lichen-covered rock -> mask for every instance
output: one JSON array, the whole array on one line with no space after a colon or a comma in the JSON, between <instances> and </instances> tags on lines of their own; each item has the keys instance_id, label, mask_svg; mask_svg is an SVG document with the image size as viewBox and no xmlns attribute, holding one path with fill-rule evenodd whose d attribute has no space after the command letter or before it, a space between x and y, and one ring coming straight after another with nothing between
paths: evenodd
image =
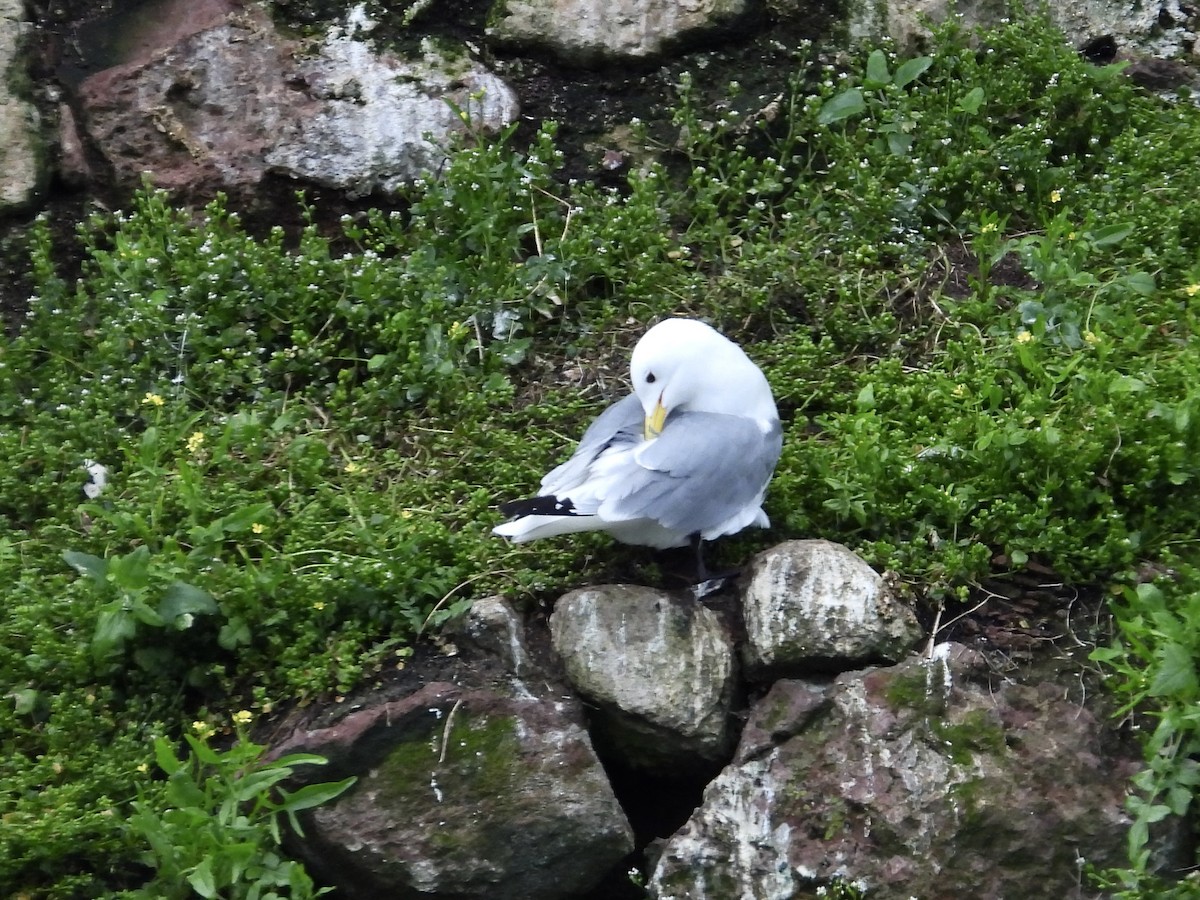
<instances>
[{"instance_id":1,"label":"lichen-covered rock","mask_svg":"<svg viewBox=\"0 0 1200 900\"><path fill-rule=\"evenodd\" d=\"M623 585L609 585L576 590L560 598L550 619L553 646L563 660L569 682L594 707L595 737L612 754L634 769L677 773L723 762L731 748L729 717L734 681L734 657L731 637L711 609L654 589Z\"/></svg>"},{"instance_id":2,"label":"lichen-covered rock","mask_svg":"<svg viewBox=\"0 0 1200 900\"><path fill-rule=\"evenodd\" d=\"M444 160L447 137L468 127L492 131L514 120L519 108L516 95L503 80L469 58L465 49L455 57L427 43L420 58L404 59L378 54L365 43L337 29L329 35L316 56L300 60L292 77L300 81L313 106L309 114L296 117L290 138L276 142L265 155L266 163L279 172L346 191L352 196L397 189L419 175L436 170Z\"/></svg>"},{"instance_id":3,"label":"lichen-covered rock","mask_svg":"<svg viewBox=\"0 0 1200 900\"><path fill-rule=\"evenodd\" d=\"M1117 50L1167 58L1191 55L1200 18L1195 7L1177 0L1156 0L1144 3L1130 3L1123 0L1061 0L1045 7L1051 18L1075 48L1081 48L1100 37L1111 37ZM965 26L994 25L1011 14L1010 5L1004 0L853 0L847 6L846 28L854 41L877 42L880 38L889 37L908 52L913 52L930 34L930 24L943 22L952 15L959 17Z\"/></svg>"},{"instance_id":4,"label":"lichen-covered rock","mask_svg":"<svg viewBox=\"0 0 1200 900\"><path fill-rule=\"evenodd\" d=\"M787 899L841 880L861 885L873 900L952 897L1078 897L1082 866L1122 865L1128 819L1123 807L1129 778L1139 763L1136 748L1119 746L1095 715L1050 682L1021 684L994 674L983 656L961 647L940 645L931 659L911 659L898 666L845 673L829 684L781 681L753 712L736 762L707 787L703 803L685 827L669 840L651 880L652 895L663 900Z\"/></svg>"},{"instance_id":5,"label":"lichen-covered rock","mask_svg":"<svg viewBox=\"0 0 1200 900\"><path fill-rule=\"evenodd\" d=\"M841 545L821 540L788 541L754 557L743 577L743 605L747 634L742 657L752 678L766 680L818 669L848 669L874 662L893 662L902 658L921 637L921 630L912 612L893 598L881 578L863 560Z\"/></svg>"},{"instance_id":6,"label":"lichen-covered rock","mask_svg":"<svg viewBox=\"0 0 1200 900\"><path fill-rule=\"evenodd\" d=\"M631 831L584 730L578 702L535 697L524 686L465 689L449 683L431 683L404 699L371 703L327 728L299 731L275 747L275 754L301 751L325 754L330 764L311 776L329 780L355 773L360 779L346 794L310 813L300 851L317 875L357 896L507 900L564 900L582 895L633 848Z\"/></svg>"},{"instance_id":7,"label":"lichen-covered rock","mask_svg":"<svg viewBox=\"0 0 1200 900\"><path fill-rule=\"evenodd\" d=\"M19 94L16 87L27 82L20 47L30 28L21 0L0 0L0 211L25 207L35 199L44 180L45 157L39 131L39 116L33 104Z\"/></svg>"},{"instance_id":8,"label":"lichen-covered rock","mask_svg":"<svg viewBox=\"0 0 1200 900\"><path fill-rule=\"evenodd\" d=\"M494 27L489 30L492 37L501 42L518 46L545 46L567 63L589 64L626 59L642 59L659 55L667 48L701 34L714 32L746 12L746 0L502 0Z\"/></svg>"},{"instance_id":9,"label":"lichen-covered rock","mask_svg":"<svg viewBox=\"0 0 1200 900\"><path fill-rule=\"evenodd\" d=\"M495 595L475 600L454 632L457 637L471 643L476 647L502 661L509 672L518 675L524 675L529 671L532 664L522 621L508 601L501 596Z\"/></svg>"},{"instance_id":10,"label":"lichen-covered rock","mask_svg":"<svg viewBox=\"0 0 1200 900\"><path fill-rule=\"evenodd\" d=\"M515 95L501 80L463 55L454 59L430 49L419 59L403 59L374 52L359 36L372 25L356 7L345 27L332 29L324 41L309 47L282 35L262 12L249 6L163 50L92 75L80 87L83 129L121 183L135 186L146 172L154 184L191 196L207 197L219 190L245 199L270 173L279 173L356 195L392 190L441 164L444 154L437 144L469 126L447 102L452 101L468 117L470 127L489 129L511 122L518 110Z\"/></svg>"}]
</instances>

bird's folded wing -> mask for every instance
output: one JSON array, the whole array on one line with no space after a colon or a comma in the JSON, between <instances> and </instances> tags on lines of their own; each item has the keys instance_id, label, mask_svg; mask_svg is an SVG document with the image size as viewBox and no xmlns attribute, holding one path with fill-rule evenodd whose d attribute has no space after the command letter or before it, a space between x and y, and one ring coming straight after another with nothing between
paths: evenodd
<instances>
[{"instance_id":1,"label":"bird's folded wing","mask_svg":"<svg viewBox=\"0 0 1200 900\"><path fill-rule=\"evenodd\" d=\"M659 438L643 444L627 455L618 479L614 478L597 512L603 520L620 521L648 518L667 528L690 533L706 531L730 520L753 504L756 509L781 452L782 434L778 421L765 433L756 421L745 417L699 412L685 412L672 415Z\"/></svg>"},{"instance_id":2,"label":"bird's folded wing","mask_svg":"<svg viewBox=\"0 0 1200 900\"><path fill-rule=\"evenodd\" d=\"M588 479L591 465L601 453L615 445L632 445L640 441L644 414L641 405L636 396L632 394L610 406L595 419L585 432L571 458L548 473L541 482L540 491L541 495L558 495L566 492Z\"/></svg>"}]
</instances>

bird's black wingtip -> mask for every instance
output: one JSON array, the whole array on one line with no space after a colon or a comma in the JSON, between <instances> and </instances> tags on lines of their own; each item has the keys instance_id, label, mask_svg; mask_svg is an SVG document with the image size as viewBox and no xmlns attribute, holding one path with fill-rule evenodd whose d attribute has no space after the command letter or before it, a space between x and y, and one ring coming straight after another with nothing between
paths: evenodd
<instances>
[{"instance_id":1,"label":"bird's black wingtip","mask_svg":"<svg viewBox=\"0 0 1200 900\"><path fill-rule=\"evenodd\" d=\"M576 514L573 502L568 499L562 500L551 495L545 495L532 498L503 502L498 505L501 513L510 518L517 518L533 515L569 516Z\"/></svg>"}]
</instances>

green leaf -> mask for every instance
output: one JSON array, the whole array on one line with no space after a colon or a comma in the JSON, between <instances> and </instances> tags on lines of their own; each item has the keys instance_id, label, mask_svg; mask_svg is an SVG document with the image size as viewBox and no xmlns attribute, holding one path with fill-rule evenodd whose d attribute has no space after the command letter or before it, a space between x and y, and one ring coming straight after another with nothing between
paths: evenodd
<instances>
[{"instance_id":1,"label":"green leaf","mask_svg":"<svg viewBox=\"0 0 1200 900\"><path fill-rule=\"evenodd\" d=\"M211 859L206 858L193 868L187 876L187 881L199 895L207 899L218 897L217 887L212 869Z\"/></svg>"},{"instance_id":2,"label":"green leaf","mask_svg":"<svg viewBox=\"0 0 1200 900\"><path fill-rule=\"evenodd\" d=\"M388 354L375 354L367 360L367 368L369 372L374 372L384 367L388 362L390 358Z\"/></svg>"},{"instance_id":3,"label":"green leaf","mask_svg":"<svg viewBox=\"0 0 1200 900\"><path fill-rule=\"evenodd\" d=\"M62 554L65 561L80 574L87 576L100 583L105 583L108 565L106 560L90 554L67 550Z\"/></svg>"},{"instance_id":4,"label":"green leaf","mask_svg":"<svg viewBox=\"0 0 1200 900\"><path fill-rule=\"evenodd\" d=\"M1171 810L1168 806L1159 804L1145 806L1139 814L1139 820L1152 824L1161 821L1171 814Z\"/></svg>"},{"instance_id":5,"label":"green leaf","mask_svg":"<svg viewBox=\"0 0 1200 900\"><path fill-rule=\"evenodd\" d=\"M1192 804L1194 793L1194 786L1177 784L1170 787L1167 793L1166 801L1173 814L1177 816L1184 816Z\"/></svg>"},{"instance_id":6,"label":"green leaf","mask_svg":"<svg viewBox=\"0 0 1200 900\"><path fill-rule=\"evenodd\" d=\"M279 809L286 814L293 830L299 837L304 837L304 832L295 812L321 805L335 798L348 789L357 781L357 777L352 777L337 782L308 785L293 793L280 789L279 793L285 798Z\"/></svg>"},{"instance_id":7,"label":"green leaf","mask_svg":"<svg viewBox=\"0 0 1200 900\"><path fill-rule=\"evenodd\" d=\"M985 98L985 93L983 88L977 86L971 90L957 101L956 108L963 112L972 115L976 114L979 110Z\"/></svg>"},{"instance_id":8,"label":"green leaf","mask_svg":"<svg viewBox=\"0 0 1200 900\"><path fill-rule=\"evenodd\" d=\"M197 811L206 816L209 800L204 792L196 783L189 772L185 769L179 769L168 778L166 788L165 797L168 803L182 810Z\"/></svg>"},{"instance_id":9,"label":"green leaf","mask_svg":"<svg viewBox=\"0 0 1200 900\"><path fill-rule=\"evenodd\" d=\"M179 626L179 618L186 615L213 614L220 610L210 594L203 590L187 583L176 581L169 586L157 609L158 614L165 622Z\"/></svg>"},{"instance_id":10,"label":"green leaf","mask_svg":"<svg viewBox=\"0 0 1200 900\"><path fill-rule=\"evenodd\" d=\"M341 781L307 785L294 792L289 792L281 789L279 793L285 798L279 809L297 811L312 808L323 804L335 798L343 793L356 783L357 777L352 776Z\"/></svg>"},{"instance_id":11,"label":"green leaf","mask_svg":"<svg viewBox=\"0 0 1200 900\"><path fill-rule=\"evenodd\" d=\"M204 742L193 735L187 734L185 738L192 750L194 757L205 765L218 766L221 762L221 756Z\"/></svg>"},{"instance_id":12,"label":"green leaf","mask_svg":"<svg viewBox=\"0 0 1200 900\"><path fill-rule=\"evenodd\" d=\"M124 591L139 592L145 589L148 584L151 555L149 547L143 544L127 555L109 558L107 576L115 584Z\"/></svg>"},{"instance_id":13,"label":"green leaf","mask_svg":"<svg viewBox=\"0 0 1200 900\"><path fill-rule=\"evenodd\" d=\"M1197 675L1195 665L1190 648L1176 641L1170 641L1161 647L1157 655L1159 664L1153 681L1149 689L1149 696L1169 697L1179 702L1190 702L1196 697L1198 689Z\"/></svg>"},{"instance_id":14,"label":"green leaf","mask_svg":"<svg viewBox=\"0 0 1200 900\"><path fill-rule=\"evenodd\" d=\"M121 649L125 642L136 634L136 623L131 614L119 605L111 605L107 608L100 611L92 641L92 650L95 658L102 659Z\"/></svg>"},{"instance_id":15,"label":"green leaf","mask_svg":"<svg viewBox=\"0 0 1200 900\"><path fill-rule=\"evenodd\" d=\"M914 140L911 135L902 133L895 132L887 135L888 148L893 155L903 157L908 155Z\"/></svg>"},{"instance_id":16,"label":"green leaf","mask_svg":"<svg viewBox=\"0 0 1200 900\"><path fill-rule=\"evenodd\" d=\"M149 466L153 466L156 456L159 432L157 426L149 426L143 431L139 445L142 456L141 458L143 463Z\"/></svg>"},{"instance_id":17,"label":"green leaf","mask_svg":"<svg viewBox=\"0 0 1200 900\"><path fill-rule=\"evenodd\" d=\"M1156 282L1153 274L1142 272L1133 272L1125 276L1121 279L1121 283L1135 292L1143 296L1151 296L1156 290Z\"/></svg>"},{"instance_id":18,"label":"green leaf","mask_svg":"<svg viewBox=\"0 0 1200 900\"><path fill-rule=\"evenodd\" d=\"M1133 232L1135 226L1131 223L1122 223L1102 227L1092 234L1092 243L1098 247L1113 245L1120 242Z\"/></svg>"},{"instance_id":19,"label":"green leaf","mask_svg":"<svg viewBox=\"0 0 1200 900\"><path fill-rule=\"evenodd\" d=\"M818 124L827 125L844 120L861 112L865 109L865 103L861 89L855 88L850 88L834 96L824 103L818 113L817 118Z\"/></svg>"},{"instance_id":20,"label":"green leaf","mask_svg":"<svg viewBox=\"0 0 1200 900\"><path fill-rule=\"evenodd\" d=\"M275 761L274 765L285 767L292 767L300 765L325 765L329 762L326 757L317 754L307 753L290 754Z\"/></svg>"},{"instance_id":21,"label":"green leaf","mask_svg":"<svg viewBox=\"0 0 1200 900\"><path fill-rule=\"evenodd\" d=\"M246 842L227 843L221 846L221 855L230 868L230 881L235 884L241 880L243 872L254 864L259 855L259 845L251 840Z\"/></svg>"},{"instance_id":22,"label":"green leaf","mask_svg":"<svg viewBox=\"0 0 1200 900\"><path fill-rule=\"evenodd\" d=\"M238 647L250 644L252 639L252 633L246 621L239 617L234 617L222 625L218 634L218 643L224 650L234 650Z\"/></svg>"},{"instance_id":23,"label":"green leaf","mask_svg":"<svg viewBox=\"0 0 1200 900\"><path fill-rule=\"evenodd\" d=\"M531 338L526 337L509 340L503 343L499 352L500 356L507 365L516 365L524 361L529 348L532 342Z\"/></svg>"},{"instance_id":24,"label":"green leaf","mask_svg":"<svg viewBox=\"0 0 1200 900\"><path fill-rule=\"evenodd\" d=\"M156 737L153 744L156 763L161 770L168 775L173 775L182 768L183 764L175 755L173 748L169 741L163 737Z\"/></svg>"},{"instance_id":25,"label":"green leaf","mask_svg":"<svg viewBox=\"0 0 1200 900\"><path fill-rule=\"evenodd\" d=\"M266 502L245 507L228 514L219 521L223 531L228 534L237 533L249 529L253 524L262 522L273 517L275 512L273 503Z\"/></svg>"},{"instance_id":26,"label":"green leaf","mask_svg":"<svg viewBox=\"0 0 1200 900\"><path fill-rule=\"evenodd\" d=\"M869 383L860 389L856 399L856 406L860 409L873 409L875 405L874 383Z\"/></svg>"},{"instance_id":27,"label":"green leaf","mask_svg":"<svg viewBox=\"0 0 1200 900\"><path fill-rule=\"evenodd\" d=\"M897 87L904 88L922 75L932 65L933 59L928 56L922 56L907 61L899 66L894 76L893 81Z\"/></svg>"},{"instance_id":28,"label":"green leaf","mask_svg":"<svg viewBox=\"0 0 1200 900\"><path fill-rule=\"evenodd\" d=\"M1186 431L1190 423L1191 414L1190 409L1187 403L1181 403L1175 409L1173 417L1173 422L1174 426L1177 431Z\"/></svg>"},{"instance_id":29,"label":"green leaf","mask_svg":"<svg viewBox=\"0 0 1200 900\"><path fill-rule=\"evenodd\" d=\"M27 715L33 712L37 704L38 697L38 693L35 689L29 688L17 690L8 695L14 701L15 707L14 712L20 716Z\"/></svg>"},{"instance_id":30,"label":"green leaf","mask_svg":"<svg viewBox=\"0 0 1200 900\"><path fill-rule=\"evenodd\" d=\"M1147 386L1146 382L1132 376L1120 374L1113 378L1108 389L1110 395L1120 395L1140 392L1146 390Z\"/></svg>"},{"instance_id":31,"label":"green leaf","mask_svg":"<svg viewBox=\"0 0 1200 900\"><path fill-rule=\"evenodd\" d=\"M891 82L892 78L888 68L886 56L882 50L876 49L868 56L864 85L869 90L876 90L885 86Z\"/></svg>"},{"instance_id":32,"label":"green leaf","mask_svg":"<svg viewBox=\"0 0 1200 900\"><path fill-rule=\"evenodd\" d=\"M290 771L273 765L272 766L251 772L236 780L232 786L231 795L237 801L246 801L261 795L265 796L272 787L290 776Z\"/></svg>"},{"instance_id":33,"label":"green leaf","mask_svg":"<svg viewBox=\"0 0 1200 900\"><path fill-rule=\"evenodd\" d=\"M1147 607L1161 607L1165 599L1162 591L1160 587L1150 582L1144 582L1137 585L1135 591L1135 595L1140 605Z\"/></svg>"},{"instance_id":34,"label":"green leaf","mask_svg":"<svg viewBox=\"0 0 1200 900\"><path fill-rule=\"evenodd\" d=\"M147 603L140 599L135 599L127 604L127 608L138 622L153 627L162 627L165 623L161 616Z\"/></svg>"}]
</instances>

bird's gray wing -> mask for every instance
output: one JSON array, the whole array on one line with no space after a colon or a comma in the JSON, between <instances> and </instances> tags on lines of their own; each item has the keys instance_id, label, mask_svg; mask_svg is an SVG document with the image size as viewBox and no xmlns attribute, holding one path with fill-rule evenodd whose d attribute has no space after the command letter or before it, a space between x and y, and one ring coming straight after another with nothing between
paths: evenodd
<instances>
[{"instance_id":1,"label":"bird's gray wing","mask_svg":"<svg viewBox=\"0 0 1200 900\"><path fill-rule=\"evenodd\" d=\"M570 459L549 472L542 480L540 490L541 495L554 495L564 492L577 485L587 477L589 467L604 450L616 444L634 444L641 440L644 420L644 411L636 395L632 394L611 405L598 416L586 430Z\"/></svg>"},{"instance_id":2,"label":"bird's gray wing","mask_svg":"<svg viewBox=\"0 0 1200 900\"><path fill-rule=\"evenodd\" d=\"M782 431L778 422L765 434L756 421L743 417L701 412L683 412L670 417L661 435L638 451L620 490L607 497L599 511L600 517L611 520L649 518L668 528L687 533L701 532L721 524L757 500L769 480L781 453Z\"/></svg>"}]
</instances>

